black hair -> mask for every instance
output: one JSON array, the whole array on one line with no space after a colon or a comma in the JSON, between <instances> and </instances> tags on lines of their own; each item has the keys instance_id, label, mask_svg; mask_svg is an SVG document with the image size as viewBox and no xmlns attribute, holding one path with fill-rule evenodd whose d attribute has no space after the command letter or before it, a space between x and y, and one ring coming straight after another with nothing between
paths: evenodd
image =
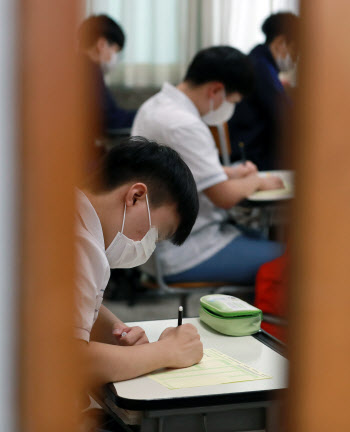
<instances>
[{"instance_id":1,"label":"black hair","mask_svg":"<svg viewBox=\"0 0 350 432\"><path fill-rule=\"evenodd\" d=\"M109 16L101 14L102 15L94 15L84 20L80 27L78 31L78 35L79 45L80 49L87 49L94 45L94 44L100 37L104 37L110 44L118 44L121 50L124 46L125 40L125 35L121 27L112 19Z\"/></svg>"},{"instance_id":2,"label":"black hair","mask_svg":"<svg viewBox=\"0 0 350 432\"><path fill-rule=\"evenodd\" d=\"M248 57L235 48L228 46L216 46L201 50L197 53L189 66L184 79L193 85L201 85L211 81L219 81L223 84L227 93L237 92L246 95L252 91L254 83L254 70Z\"/></svg>"},{"instance_id":3,"label":"black hair","mask_svg":"<svg viewBox=\"0 0 350 432\"><path fill-rule=\"evenodd\" d=\"M297 41L298 32L298 28L299 18L294 14L290 12L280 12L269 16L264 22L262 26L262 30L266 37L266 43L268 44L272 42L275 38L281 35L285 36L287 43L293 42Z\"/></svg>"},{"instance_id":4,"label":"black hair","mask_svg":"<svg viewBox=\"0 0 350 432\"><path fill-rule=\"evenodd\" d=\"M104 156L99 165L85 186L91 191L97 193L107 192L128 182L140 182L145 183L149 191L148 195L151 206L156 208L162 205L175 203L180 220L179 226L170 241L177 245L181 245L189 235L197 217L199 206L197 188L191 171L176 151L166 145L162 145L139 136L135 136L124 140L113 148Z\"/></svg>"}]
</instances>

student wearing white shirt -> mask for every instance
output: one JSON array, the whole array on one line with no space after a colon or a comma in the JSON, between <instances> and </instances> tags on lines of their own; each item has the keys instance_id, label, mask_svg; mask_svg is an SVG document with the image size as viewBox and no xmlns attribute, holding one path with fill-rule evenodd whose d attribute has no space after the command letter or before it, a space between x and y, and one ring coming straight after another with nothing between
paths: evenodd
<instances>
[{"instance_id":1,"label":"student wearing white shirt","mask_svg":"<svg viewBox=\"0 0 350 432\"><path fill-rule=\"evenodd\" d=\"M248 58L233 47L220 46L202 50L195 57L189 67L183 82L176 87L165 82L161 91L143 104L137 114L132 130L132 135L141 135L159 142L165 142L180 154L191 170L196 182L200 205L198 217L190 236L180 248L175 248L167 241L159 245L159 255L164 274L169 282L190 281L224 281L245 284L253 284L259 265L278 257L282 252L282 246L277 243L247 236L229 222L226 211L257 190L277 189L283 187L282 180L273 176L262 178L258 177L255 165L250 162L232 167L223 167L220 162L214 140L207 125L222 124L233 115L235 104L253 89L253 70ZM146 271L153 274L154 270L150 262L145 267Z\"/></svg>"},{"instance_id":2,"label":"student wearing white shirt","mask_svg":"<svg viewBox=\"0 0 350 432\"><path fill-rule=\"evenodd\" d=\"M174 150L136 136L113 148L101 162L100 167L82 189L77 191L77 224L76 231L78 256L77 277L77 311L75 323L75 335L79 342L88 375L93 385L101 385L109 382L129 379L163 367L185 367L199 362L202 357L202 345L195 327L188 325L166 330L157 342L150 344L143 330L139 327L128 327L106 308L102 304L103 296L110 274L110 268L130 268L144 263L153 252L157 241L168 239L174 244L181 245L190 233L198 212L198 198L195 183L190 170Z\"/></svg>"}]
</instances>

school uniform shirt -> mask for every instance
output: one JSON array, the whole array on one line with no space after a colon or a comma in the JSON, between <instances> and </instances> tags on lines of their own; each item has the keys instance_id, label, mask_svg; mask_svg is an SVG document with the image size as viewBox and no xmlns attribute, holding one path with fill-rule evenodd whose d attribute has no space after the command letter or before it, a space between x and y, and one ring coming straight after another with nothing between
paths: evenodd
<instances>
[{"instance_id":1,"label":"school uniform shirt","mask_svg":"<svg viewBox=\"0 0 350 432\"><path fill-rule=\"evenodd\" d=\"M100 307L102 303L104 292L110 276L110 267L105 252L105 246L102 228L99 218L94 208L85 194L81 191L77 189L76 242L77 256L76 297L77 312L76 312L74 333L76 338L89 342L90 338L91 329L97 318Z\"/></svg>"},{"instance_id":2,"label":"school uniform shirt","mask_svg":"<svg viewBox=\"0 0 350 432\"><path fill-rule=\"evenodd\" d=\"M132 135L139 135L169 146L178 152L189 167L194 177L199 195L199 214L197 220L189 237L181 247L175 246L168 241L163 242L157 246L164 275L173 275L190 269L210 258L232 241L240 233L235 227L227 223L227 212L217 207L208 199L203 191L210 187L227 180L227 176L219 160L218 152L213 138L208 127L201 119L199 111L190 99L182 92L172 85L165 83L162 90L143 104L136 115L132 130ZM155 274L150 261L143 267L149 274Z\"/></svg>"}]
</instances>

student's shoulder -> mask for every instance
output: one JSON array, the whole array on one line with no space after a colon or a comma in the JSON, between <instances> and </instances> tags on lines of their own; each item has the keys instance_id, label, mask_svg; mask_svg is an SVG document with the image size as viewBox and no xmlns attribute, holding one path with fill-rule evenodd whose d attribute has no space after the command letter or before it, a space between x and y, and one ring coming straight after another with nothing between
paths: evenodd
<instances>
[{"instance_id":1,"label":"student's shoulder","mask_svg":"<svg viewBox=\"0 0 350 432\"><path fill-rule=\"evenodd\" d=\"M137 117L148 122L149 122L169 131L185 128L189 128L197 126L197 128L206 127L198 116L182 107L182 106L175 103L169 98L164 97L161 93L158 93L144 103L140 108Z\"/></svg>"},{"instance_id":2,"label":"student's shoulder","mask_svg":"<svg viewBox=\"0 0 350 432\"><path fill-rule=\"evenodd\" d=\"M106 257L103 246L94 236L91 232L89 232L85 227L77 225L75 231L75 237L76 245L78 256L83 262L87 263L100 262L106 262Z\"/></svg>"},{"instance_id":3,"label":"student's shoulder","mask_svg":"<svg viewBox=\"0 0 350 432\"><path fill-rule=\"evenodd\" d=\"M248 55L253 65L255 72L255 77L257 81L261 80L265 81L267 79L271 79L271 75L278 75L278 72L274 64L271 56L272 55L260 50L255 50L257 51L252 50L252 52ZM255 47L260 48L261 46Z\"/></svg>"},{"instance_id":4,"label":"student's shoulder","mask_svg":"<svg viewBox=\"0 0 350 432\"><path fill-rule=\"evenodd\" d=\"M174 134L176 133L183 134L191 134L196 135L200 132L205 131L205 126L201 120L193 114L184 112L180 110L174 110L163 114L162 122L165 124L168 131Z\"/></svg>"},{"instance_id":5,"label":"student's shoulder","mask_svg":"<svg viewBox=\"0 0 350 432\"><path fill-rule=\"evenodd\" d=\"M105 289L110 275L110 267L104 250L97 244L92 235L88 231L80 230L76 234L77 269L76 278L77 288L81 291L85 292L85 296L90 294L91 295L100 294L101 289Z\"/></svg>"}]
</instances>

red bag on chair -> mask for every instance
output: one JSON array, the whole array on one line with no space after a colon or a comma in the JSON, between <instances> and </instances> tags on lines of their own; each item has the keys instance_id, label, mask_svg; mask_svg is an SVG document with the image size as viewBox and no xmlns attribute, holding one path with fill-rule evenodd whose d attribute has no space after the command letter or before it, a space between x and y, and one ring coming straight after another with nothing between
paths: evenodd
<instances>
[{"instance_id":1,"label":"red bag on chair","mask_svg":"<svg viewBox=\"0 0 350 432\"><path fill-rule=\"evenodd\" d=\"M288 256L287 253L278 258L261 266L257 274L255 292L255 306L263 311L264 314L269 314L278 317L286 318L287 306L286 298L287 296L287 274ZM286 341L286 327L279 325L263 322L261 326L264 330L281 340Z\"/></svg>"}]
</instances>

